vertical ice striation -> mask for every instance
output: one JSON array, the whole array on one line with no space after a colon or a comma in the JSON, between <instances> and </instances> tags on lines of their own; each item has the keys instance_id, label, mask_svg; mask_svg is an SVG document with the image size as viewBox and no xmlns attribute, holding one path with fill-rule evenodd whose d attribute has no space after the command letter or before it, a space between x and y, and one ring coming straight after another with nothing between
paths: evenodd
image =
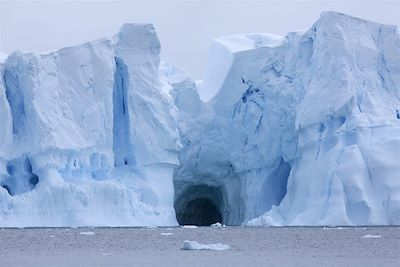
<instances>
[{"instance_id":1,"label":"vertical ice striation","mask_svg":"<svg viewBox=\"0 0 400 267\"><path fill-rule=\"evenodd\" d=\"M178 152L180 148L179 135L175 119L177 110L169 93L162 90L162 84L159 79L159 63L160 44L153 25L149 24L124 24L114 39L117 68L117 74L121 80L123 102L118 104L123 108L123 118L116 114L117 120L123 119L126 126L126 140L124 141L114 139L127 149L128 156L124 159L125 164L131 167L144 178L146 186L142 193L142 201L159 209L160 217L164 218L166 224L172 225L176 223L175 214L173 207L173 190L172 177L174 168L179 165ZM119 149L116 158L120 157L119 153L124 151Z\"/></svg>"},{"instance_id":2,"label":"vertical ice striation","mask_svg":"<svg viewBox=\"0 0 400 267\"><path fill-rule=\"evenodd\" d=\"M0 121L2 126L0 128L0 157L6 156L4 152L6 151L7 147L11 143L12 139L12 134L13 122L7 95L4 78L4 65L0 63Z\"/></svg>"},{"instance_id":3,"label":"vertical ice striation","mask_svg":"<svg viewBox=\"0 0 400 267\"><path fill-rule=\"evenodd\" d=\"M10 109L9 103L8 103L6 91L4 79L4 65L0 62L0 184L8 177L7 162L7 157L9 157L8 151L12 143L12 134L13 122Z\"/></svg>"},{"instance_id":4,"label":"vertical ice striation","mask_svg":"<svg viewBox=\"0 0 400 267\"><path fill-rule=\"evenodd\" d=\"M115 59L116 67L116 71L114 76L113 97L113 140L114 162L115 167L127 165L135 165L135 160L133 154L134 148L130 146L129 139L129 118L127 100L128 83L127 82L127 67L120 59L116 57Z\"/></svg>"},{"instance_id":5,"label":"vertical ice striation","mask_svg":"<svg viewBox=\"0 0 400 267\"><path fill-rule=\"evenodd\" d=\"M115 38L115 50L117 61L117 65L123 69L123 81L127 86L124 99L126 108L126 112L128 120L128 141L133 147L134 158L137 166L142 166L161 163L178 165L177 152L179 148L178 130L177 132L175 117L176 109L170 102L172 101L169 95L160 90L161 85L158 76L160 44L153 25L149 24L125 24Z\"/></svg>"}]
</instances>

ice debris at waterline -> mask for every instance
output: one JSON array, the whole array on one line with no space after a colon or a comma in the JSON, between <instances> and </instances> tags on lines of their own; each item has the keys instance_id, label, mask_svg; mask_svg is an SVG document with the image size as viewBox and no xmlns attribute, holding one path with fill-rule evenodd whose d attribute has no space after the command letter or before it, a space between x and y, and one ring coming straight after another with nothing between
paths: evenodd
<instances>
[{"instance_id":1,"label":"ice debris at waterline","mask_svg":"<svg viewBox=\"0 0 400 267\"><path fill-rule=\"evenodd\" d=\"M125 24L114 38L100 40L46 54L12 52L0 67L0 226L138 226L209 225L219 222L225 225L377 225L400 224L400 58L399 29L333 12L325 12L308 31L290 33L284 37L267 34L247 34L222 37L212 41L208 66L203 82L195 82L185 72L174 66L160 61L160 44L153 26L148 24Z\"/></svg>"},{"instance_id":2,"label":"ice debris at waterline","mask_svg":"<svg viewBox=\"0 0 400 267\"><path fill-rule=\"evenodd\" d=\"M362 236L362 238L380 238L383 236L379 235L366 235Z\"/></svg>"},{"instance_id":3,"label":"ice debris at waterline","mask_svg":"<svg viewBox=\"0 0 400 267\"><path fill-rule=\"evenodd\" d=\"M83 235L89 236L94 235L95 235L95 232L89 231L85 232L81 232L78 234Z\"/></svg>"},{"instance_id":4,"label":"ice debris at waterline","mask_svg":"<svg viewBox=\"0 0 400 267\"><path fill-rule=\"evenodd\" d=\"M211 244L201 244L195 241L191 241L185 240L183 246L181 249L182 250L213 250L220 251L230 249L230 246L221 243Z\"/></svg>"}]
</instances>

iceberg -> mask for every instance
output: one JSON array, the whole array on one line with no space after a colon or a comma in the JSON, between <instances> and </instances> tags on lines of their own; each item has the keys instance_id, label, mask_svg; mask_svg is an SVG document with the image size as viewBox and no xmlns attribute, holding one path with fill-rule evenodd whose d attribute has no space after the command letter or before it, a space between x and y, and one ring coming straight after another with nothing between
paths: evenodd
<instances>
[{"instance_id":1,"label":"iceberg","mask_svg":"<svg viewBox=\"0 0 400 267\"><path fill-rule=\"evenodd\" d=\"M124 24L115 36L44 54L13 52L0 66L0 227L51 226L144 226L209 225L220 223L224 225L272 226L293 225L400 225L400 41L398 29L394 26L378 24L335 12L325 12L308 30L280 36L263 33L255 33L220 37L211 42L209 60L203 81L194 81L187 72L172 64L160 61L160 43L152 24Z\"/></svg>"},{"instance_id":2,"label":"iceberg","mask_svg":"<svg viewBox=\"0 0 400 267\"><path fill-rule=\"evenodd\" d=\"M177 86L178 95L176 102L180 112L178 120L183 148L180 154L180 165L174 177L176 200L175 206L178 220L185 220L185 214L192 214L203 205L214 206L220 211L223 223L230 225L244 224L249 226L314 225L383 225L400 223L400 120L399 112L400 100L400 44L399 33L396 27L375 23L333 12L325 12L311 28L303 32L293 32L284 37L262 34L250 34L218 38L212 42L209 63L204 81L199 87L197 96L194 89ZM189 108L181 104L181 97L193 103ZM208 199L211 203L195 204L194 199ZM192 112L191 107L200 106L202 112Z\"/></svg>"},{"instance_id":3,"label":"iceberg","mask_svg":"<svg viewBox=\"0 0 400 267\"><path fill-rule=\"evenodd\" d=\"M2 126L0 132L0 226L68 226L99 225L110 226L133 225L176 225L173 203L173 170L178 164L179 137L175 117L176 110L171 98L162 91L158 75L160 45L153 26L148 24L125 24L112 40L102 39L75 47L69 47L44 55L17 52L10 54L2 67L0 94L0 118Z\"/></svg>"}]
</instances>

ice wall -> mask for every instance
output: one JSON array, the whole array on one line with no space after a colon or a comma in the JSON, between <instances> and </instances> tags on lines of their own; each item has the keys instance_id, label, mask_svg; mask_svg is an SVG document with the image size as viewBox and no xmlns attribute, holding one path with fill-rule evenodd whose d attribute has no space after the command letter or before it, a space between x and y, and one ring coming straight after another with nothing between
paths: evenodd
<instances>
[{"instance_id":1,"label":"ice wall","mask_svg":"<svg viewBox=\"0 0 400 267\"><path fill-rule=\"evenodd\" d=\"M0 83L0 193L0 226L139 225L176 224L173 207L172 171L178 162L179 139L174 115L175 109L170 97L162 91L158 78L158 70L160 46L153 25L125 24L112 40L104 39L74 47L65 48L52 53L39 55L16 52L10 55L2 68Z\"/></svg>"},{"instance_id":2,"label":"ice wall","mask_svg":"<svg viewBox=\"0 0 400 267\"><path fill-rule=\"evenodd\" d=\"M251 225L349 225L372 224L400 224L400 159L397 153L400 143L400 122L398 108L400 104L400 40L396 27L383 25L332 12L322 13L319 20L307 31L290 33L285 37L258 34L222 37L214 41L211 54L220 53L209 63L206 79L199 89L199 95L212 96L208 102L202 103L204 111L192 117L180 127L183 147L180 157L182 163L176 173L175 180L179 190L195 185L204 185L222 188L223 196L220 205L225 223L231 224L244 223ZM215 58L226 58L219 64ZM215 78L216 73L223 76Z\"/></svg>"},{"instance_id":3,"label":"ice wall","mask_svg":"<svg viewBox=\"0 0 400 267\"><path fill-rule=\"evenodd\" d=\"M203 82L193 81L187 73L176 66L160 61L160 43L151 24L125 24L112 39L103 39L41 55L17 52L10 54L0 68L0 226L120 226L175 225L179 222L199 222L207 224L217 219L228 225L359 225L400 224L400 46L399 32L395 26L382 25L333 12L325 12L308 31L293 32L284 37L261 33L227 36L216 39L211 44L209 65Z\"/></svg>"},{"instance_id":4,"label":"ice wall","mask_svg":"<svg viewBox=\"0 0 400 267\"><path fill-rule=\"evenodd\" d=\"M12 141L12 120L11 116L10 107L8 103L7 98L5 87L5 83L3 77L3 75L0 75L0 122L2 123L2 127L0 127L0 158L7 156L5 152ZM0 63L0 73L4 73L4 68L3 64Z\"/></svg>"}]
</instances>

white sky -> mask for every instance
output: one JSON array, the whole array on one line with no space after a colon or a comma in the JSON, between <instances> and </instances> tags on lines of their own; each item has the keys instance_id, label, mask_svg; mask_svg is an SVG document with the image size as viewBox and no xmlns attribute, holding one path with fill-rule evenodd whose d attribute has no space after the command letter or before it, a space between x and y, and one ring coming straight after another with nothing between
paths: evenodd
<instances>
[{"instance_id":1,"label":"white sky","mask_svg":"<svg viewBox=\"0 0 400 267\"><path fill-rule=\"evenodd\" d=\"M384 1L339 0L333 1L324 0L260 1L216 1L202 1L198 0L176 1L96 1L92 0L80 1L16 1L0 0L0 51L10 53L16 50L39 52L47 51L81 43L103 37L110 37L117 32L123 22L150 22L155 25L162 45L162 58L182 67L190 72L194 78L200 79L207 60L208 46L211 39L228 34L252 32L268 32L283 35L289 31L308 28L317 19L322 11L331 10L338 11L382 23L400 25L400 0Z\"/></svg>"}]
</instances>

